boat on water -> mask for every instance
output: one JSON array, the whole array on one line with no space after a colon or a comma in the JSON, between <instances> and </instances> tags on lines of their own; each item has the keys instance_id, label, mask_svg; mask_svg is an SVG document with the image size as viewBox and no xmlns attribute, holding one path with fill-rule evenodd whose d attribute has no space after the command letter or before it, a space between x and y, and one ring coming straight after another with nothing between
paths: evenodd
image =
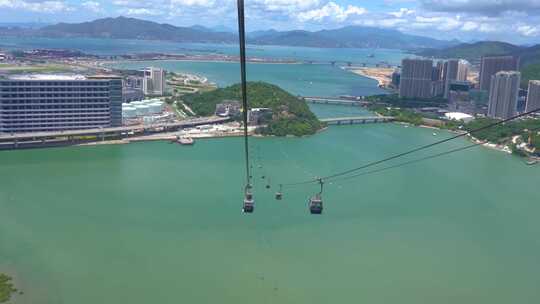
<instances>
[{"instance_id":1,"label":"boat on water","mask_svg":"<svg viewBox=\"0 0 540 304\"><path fill-rule=\"evenodd\" d=\"M182 145L194 145L194 139L190 137L181 137L178 139L178 143Z\"/></svg>"},{"instance_id":2,"label":"boat on water","mask_svg":"<svg viewBox=\"0 0 540 304\"><path fill-rule=\"evenodd\" d=\"M540 160L533 159L531 159L525 163L528 163L526 164L530 166L535 165L540 162L538 161Z\"/></svg>"},{"instance_id":3,"label":"boat on water","mask_svg":"<svg viewBox=\"0 0 540 304\"><path fill-rule=\"evenodd\" d=\"M366 57L370 58L374 58L375 56L375 54L370 54Z\"/></svg>"}]
</instances>

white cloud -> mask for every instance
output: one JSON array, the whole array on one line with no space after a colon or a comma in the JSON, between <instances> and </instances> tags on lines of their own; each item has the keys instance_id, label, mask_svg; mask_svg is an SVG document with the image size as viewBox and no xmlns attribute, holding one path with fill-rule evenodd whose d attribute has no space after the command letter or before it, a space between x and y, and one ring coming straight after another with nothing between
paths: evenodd
<instances>
[{"instance_id":1,"label":"white cloud","mask_svg":"<svg viewBox=\"0 0 540 304\"><path fill-rule=\"evenodd\" d=\"M64 1L48 0L44 1L34 0L0 0L0 8L18 9L30 11L34 12L49 13L55 13L63 11L68 11L73 10Z\"/></svg>"},{"instance_id":2,"label":"white cloud","mask_svg":"<svg viewBox=\"0 0 540 304\"><path fill-rule=\"evenodd\" d=\"M140 16L144 15L149 16L157 16L162 15L162 12L159 10L144 8L129 8L125 10L124 9L124 13L128 15L135 16Z\"/></svg>"},{"instance_id":3,"label":"white cloud","mask_svg":"<svg viewBox=\"0 0 540 304\"><path fill-rule=\"evenodd\" d=\"M320 8L307 11L298 14L297 17L301 22L312 21L321 21L325 19L329 19L333 21L343 22L353 15L363 15L367 13L367 10L363 8L351 5L350 5L345 8L339 5L334 2L329 2L324 6Z\"/></svg>"},{"instance_id":4,"label":"white cloud","mask_svg":"<svg viewBox=\"0 0 540 304\"><path fill-rule=\"evenodd\" d=\"M519 12L540 13L540 0L420 0L424 9L442 12L451 12L455 13L457 12L483 14L486 15L498 15L507 12Z\"/></svg>"},{"instance_id":5,"label":"white cloud","mask_svg":"<svg viewBox=\"0 0 540 304\"><path fill-rule=\"evenodd\" d=\"M399 11L395 12L391 12L388 14L397 18L402 18L402 17L411 15L415 14L415 10L413 10L406 8L401 8Z\"/></svg>"},{"instance_id":6,"label":"white cloud","mask_svg":"<svg viewBox=\"0 0 540 304\"><path fill-rule=\"evenodd\" d=\"M81 4L82 7L94 13L101 13L103 12L103 8L102 8L100 3L95 1L86 1Z\"/></svg>"},{"instance_id":7,"label":"white cloud","mask_svg":"<svg viewBox=\"0 0 540 304\"><path fill-rule=\"evenodd\" d=\"M172 5L189 6L211 7L217 3L213 0L171 0L170 3L172 7Z\"/></svg>"},{"instance_id":8,"label":"white cloud","mask_svg":"<svg viewBox=\"0 0 540 304\"><path fill-rule=\"evenodd\" d=\"M540 35L540 27L536 26L526 25L519 25L516 30L520 34L527 37L536 37Z\"/></svg>"},{"instance_id":9,"label":"white cloud","mask_svg":"<svg viewBox=\"0 0 540 304\"><path fill-rule=\"evenodd\" d=\"M303 11L311 9L316 7L321 4L321 0L255 0L249 1L246 5L253 7L258 8L265 11L290 13Z\"/></svg>"}]
</instances>

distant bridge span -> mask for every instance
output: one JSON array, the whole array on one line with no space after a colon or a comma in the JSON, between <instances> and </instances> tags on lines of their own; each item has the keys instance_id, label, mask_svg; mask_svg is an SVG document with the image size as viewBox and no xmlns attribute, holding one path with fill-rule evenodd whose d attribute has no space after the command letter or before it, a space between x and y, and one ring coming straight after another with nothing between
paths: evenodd
<instances>
[{"instance_id":1,"label":"distant bridge span","mask_svg":"<svg viewBox=\"0 0 540 304\"><path fill-rule=\"evenodd\" d=\"M370 102L364 101L363 100L364 97L359 97L359 100L348 99L332 97L302 97L307 103L318 104L336 105L355 106L364 106L370 104Z\"/></svg>"},{"instance_id":2,"label":"distant bridge span","mask_svg":"<svg viewBox=\"0 0 540 304\"><path fill-rule=\"evenodd\" d=\"M320 119L320 121L328 124L329 125L346 125L359 124L376 123L391 122L395 120L395 117L383 116L356 116L352 117L348 117L330 118Z\"/></svg>"}]
</instances>

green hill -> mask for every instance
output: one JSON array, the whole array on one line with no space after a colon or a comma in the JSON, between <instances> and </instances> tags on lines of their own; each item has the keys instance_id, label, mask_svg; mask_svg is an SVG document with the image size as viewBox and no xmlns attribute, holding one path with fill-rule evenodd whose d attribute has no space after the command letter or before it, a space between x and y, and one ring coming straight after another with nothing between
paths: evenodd
<instances>
[{"instance_id":1,"label":"green hill","mask_svg":"<svg viewBox=\"0 0 540 304\"><path fill-rule=\"evenodd\" d=\"M262 82L249 82L247 88L248 103L250 108L271 108L274 113L266 129L261 130L263 134L282 136L291 135L300 136L313 134L324 126L311 111L308 106L304 101L285 91L277 86ZM217 104L225 100L241 100L241 86L238 84L224 88L221 88L210 92L190 94L183 96L183 101L195 111L198 115L207 116L214 114L215 108Z\"/></svg>"},{"instance_id":2,"label":"green hill","mask_svg":"<svg viewBox=\"0 0 540 304\"><path fill-rule=\"evenodd\" d=\"M519 56L520 58L520 62L522 67L524 67L531 64L536 64L540 63L540 45L536 45L531 47L521 49L521 50L513 54L515 56Z\"/></svg>"},{"instance_id":3,"label":"green hill","mask_svg":"<svg viewBox=\"0 0 540 304\"><path fill-rule=\"evenodd\" d=\"M472 62L477 61L483 56L513 55L524 50L525 49L508 43L493 41L485 41L468 44L467 43L444 49L427 49L416 53L421 56L445 59L450 58L456 58L465 59Z\"/></svg>"},{"instance_id":4,"label":"green hill","mask_svg":"<svg viewBox=\"0 0 540 304\"><path fill-rule=\"evenodd\" d=\"M526 66L521 69L522 76L522 80L521 87L525 89L528 88L528 84L530 80L540 80L540 63L534 63L536 64L531 64Z\"/></svg>"},{"instance_id":5,"label":"green hill","mask_svg":"<svg viewBox=\"0 0 540 304\"><path fill-rule=\"evenodd\" d=\"M297 30L280 32L276 31L257 32L248 36L250 43L264 45L308 46L311 47L334 48L378 48L401 49L414 49L430 47L447 47L455 44L455 42L439 40L420 36L406 34L396 30L384 29L374 27L358 26L348 26L342 28L327 30L313 31Z\"/></svg>"},{"instance_id":6,"label":"green hill","mask_svg":"<svg viewBox=\"0 0 540 304\"><path fill-rule=\"evenodd\" d=\"M35 34L43 36L64 37L80 36L87 37L124 39L163 40L189 42L217 42L234 43L238 40L235 35L228 33L209 32L198 28L179 27L168 24L161 24L149 21L134 18L118 17L116 18L105 18L83 23L61 23L48 26L38 30Z\"/></svg>"}]
</instances>

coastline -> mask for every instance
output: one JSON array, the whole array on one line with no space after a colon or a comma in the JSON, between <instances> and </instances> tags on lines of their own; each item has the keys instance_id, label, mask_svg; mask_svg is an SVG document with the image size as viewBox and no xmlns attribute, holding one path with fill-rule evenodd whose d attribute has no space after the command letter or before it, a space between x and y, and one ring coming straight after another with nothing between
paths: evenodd
<instances>
[{"instance_id":1,"label":"coastline","mask_svg":"<svg viewBox=\"0 0 540 304\"><path fill-rule=\"evenodd\" d=\"M507 146L503 146L494 144L487 142L482 141L468 134L468 132L445 129L439 127L422 124L417 126L409 123L403 122L393 122L403 126L423 128L428 129L442 131L447 131L454 134L459 135L464 135L469 141L485 148L501 152L512 155L512 151Z\"/></svg>"},{"instance_id":2,"label":"coastline","mask_svg":"<svg viewBox=\"0 0 540 304\"><path fill-rule=\"evenodd\" d=\"M380 88L387 88L392 82L392 75L395 69L391 68L380 68L363 67L359 68L351 68L347 70L355 74L368 78L372 79L377 81Z\"/></svg>"}]
</instances>

